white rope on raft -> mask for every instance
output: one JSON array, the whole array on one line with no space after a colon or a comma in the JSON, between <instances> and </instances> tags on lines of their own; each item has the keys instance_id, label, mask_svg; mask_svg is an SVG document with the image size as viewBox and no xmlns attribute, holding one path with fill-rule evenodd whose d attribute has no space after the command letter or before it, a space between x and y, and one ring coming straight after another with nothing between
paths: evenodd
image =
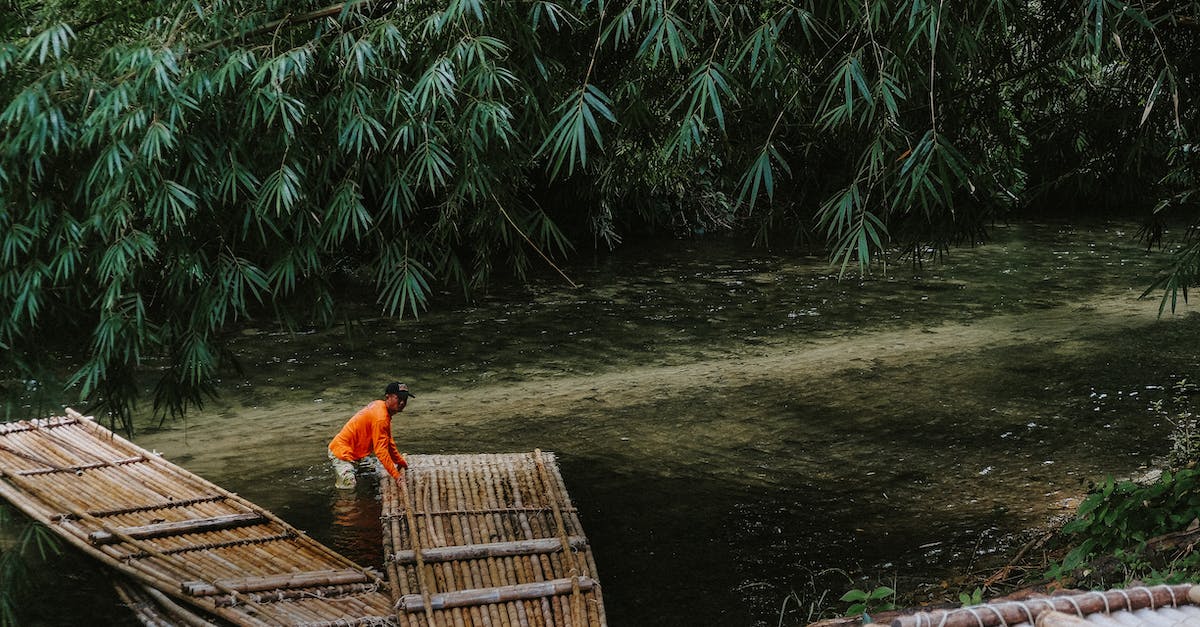
<instances>
[{"instance_id":1,"label":"white rope on raft","mask_svg":"<svg viewBox=\"0 0 1200 627\"><path fill-rule=\"evenodd\" d=\"M1152 611L1166 607L1177 607L1181 604L1200 604L1200 587L1190 588L1188 598L1181 598L1172 585L1165 584L1156 587L1139 586L1127 589L1115 589L1107 591L1093 591L1072 595L1063 595L1016 601L1008 601L934 612L922 612L896 618L891 624L898 627L936 627L982 627L1010 627L1013 614L1023 615L1029 624L1033 624L1040 613L1072 611L1081 618L1101 610L1085 610L1080 601L1095 602L1095 596L1102 602L1104 614L1110 614L1115 610L1135 611L1137 604L1130 591L1146 594L1145 604L1136 609L1148 609ZM1110 593L1118 595L1124 600L1123 606L1116 608L1108 597ZM1169 595L1169 601L1156 602L1156 593ZM978 611L985 608L992 614L985 614ZM935 613L939 615L935 622Z\"/></svg>"}]
</instances>

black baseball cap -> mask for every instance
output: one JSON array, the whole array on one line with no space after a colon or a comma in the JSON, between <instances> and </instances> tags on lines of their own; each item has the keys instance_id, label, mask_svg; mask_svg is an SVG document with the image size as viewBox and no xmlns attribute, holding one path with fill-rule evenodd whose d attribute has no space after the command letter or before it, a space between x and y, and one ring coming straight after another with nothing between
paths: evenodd
<instances>
[{"instance_id":1,"label":"black baseball cap","mask_svg":"<svg viewBox=\"0 0 1200 627\"><path fill-rule=\"evenodd\" d=\"M415 395L410 392L406 384L398 382L390 382L385 388L385 396L392 394L394 394L401 398L415 397Z\"/></svg>"}]
</instances>

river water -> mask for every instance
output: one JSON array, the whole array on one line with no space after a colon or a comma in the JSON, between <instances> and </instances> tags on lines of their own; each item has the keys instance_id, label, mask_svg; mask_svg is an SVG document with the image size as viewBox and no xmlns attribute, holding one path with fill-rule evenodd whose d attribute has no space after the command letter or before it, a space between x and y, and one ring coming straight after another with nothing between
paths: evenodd
<instances>
[{"instance_id":1,"label":"river water","mask_svg":"<svg viewBox=\"0 0 1200 627\"><path fill-rule=\"evenodd\" d=\"M349 498L334 491L324 447L345 420L394 378L408 383L417 396L393 423L400 449L414 453L554 451L592 544L611 625L802 625L849 589L885 584L904 590L955 588L963 574L986 572L1071 506L1092 480L1138 472L1166 450L1169 425L1148 408L1174 382L1197 373L1197 318L1185 310L1158 318L1158 301L1136 299L1166 254L1137 247L1131 225L1020 225L998 227L989 244L954 250L943 262L918 268L901 262L865 278L840 279L823 259L772 254L733 243L681 242L634 245L563 268L581 287L571 288L550 272L526 286L498 286L475 302L445 305L416 319L369 318L332 331L287 333L250 323L234 340L245 373L221 381L222 397L181 422L142 422L135 442L255 502L360 562L381 566L376 485L366 482ZM116 604L101 572L78 557L49 558L21 600L36 624L132 623Z\"/></svg>"}]
</instances>

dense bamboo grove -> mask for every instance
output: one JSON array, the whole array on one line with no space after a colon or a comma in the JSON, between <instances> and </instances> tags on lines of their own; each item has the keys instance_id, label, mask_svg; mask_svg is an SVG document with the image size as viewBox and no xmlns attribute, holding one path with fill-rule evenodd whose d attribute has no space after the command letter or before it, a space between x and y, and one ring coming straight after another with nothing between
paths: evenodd
<instances>
[{"instance_id":1,"label":"dense bamboo grove","mask_svg":"<svg viewBox=\"0 0 1200 627\"><path fill-rule=\"evenodd\" d=\"M7 0L0 26L0 363L6 382L39 377L49 356L74 360L69 379L80 395L126 419L142 385L152 384L155 409L180 413L214 390L214 378L230 363L223 337L237 321L253 315L295 324L328 324L338 319L338 299L375 299L387 315L418 314L441 284L476 291L497 271L518 274L592 246L614 246L631 234L677 236L730 228L755 233L761 243L824 245L839 268L854 270L904 254L919 257L983 237L990 221L1010 214L1119 208L1147 218L1147 238L1158 240L1172 221L1190 224L1195 218L1197 35L1200 3L1098 0L1058 3L1000 0L827 3L787 0L736 2L458 0L345 2L89 0L82 2ZM1195 277L1200 251L1188 231L1176 266L1156 286L1171 296Z\"/></svg>"}]
</instances>

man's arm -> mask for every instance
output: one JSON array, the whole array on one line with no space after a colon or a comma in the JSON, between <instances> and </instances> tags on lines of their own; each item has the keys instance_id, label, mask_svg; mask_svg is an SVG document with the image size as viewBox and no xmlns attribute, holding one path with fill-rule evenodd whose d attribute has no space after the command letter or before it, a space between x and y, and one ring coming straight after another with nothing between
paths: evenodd
<instances>
[{"instance_id":1,"label":"man's arm","mask_svg":"<svg viewBox=\"0 0 1200 627\"><path fill-rule=\"evenodd\" d=\"M407 462L399 453L391 434L389 420L378 420L373 423L373 443L374 453L389 474L396 479L400 478L398 467L407 468Z\"/></svg>"}]
</instances>

